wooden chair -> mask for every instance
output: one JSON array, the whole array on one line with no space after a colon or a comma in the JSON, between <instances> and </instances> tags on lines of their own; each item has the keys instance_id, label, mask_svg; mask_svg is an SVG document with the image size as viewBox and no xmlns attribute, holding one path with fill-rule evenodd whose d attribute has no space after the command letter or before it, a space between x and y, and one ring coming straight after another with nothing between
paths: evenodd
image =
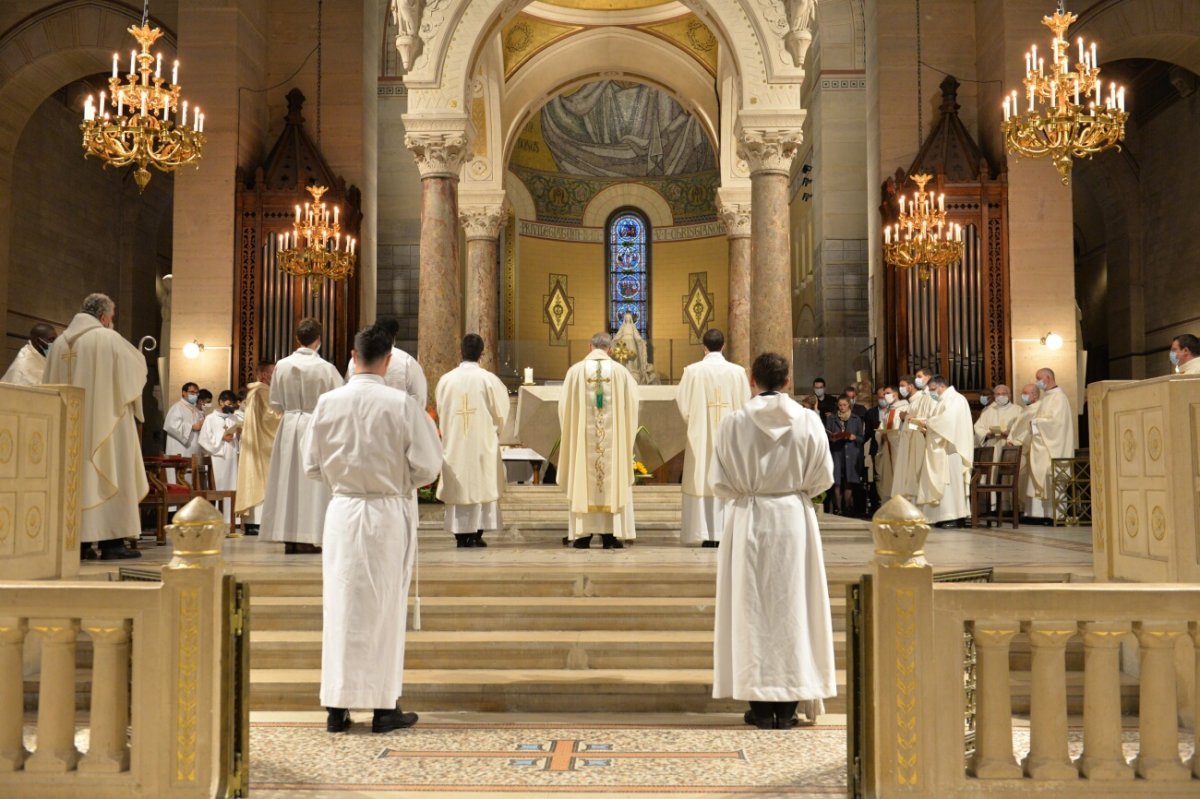
<instances>
[{"instance_id":1,"label":"wooden chair","mask_svg":"<svg viewBox=\"0 0 1200 799\"><path fill-rule=\"evenodd\" d=\"M241 535L241 522L233 511L236 507L236 490L220 490L216 488L211 455L200 453L192 456L192 486L193 494L217 505L219 510L225 514L225 502L229 502L229 514L232 521L229 532L231 536Z\"/></svg>"},{"instance_id":2,"label":"wooden chair","mask_svg":"<svg viewBox=\"0 0 1200 799\"><path fill-rule=\"evenodd\" d=\"M1000 460L994 460L994 450L990 447L976 447L976 459L973 465L970 494L972 513L972 527L979 527L982 520L989 528L994 523L1001 525L1006 521L1005 516L1010 515L1014 530L1019 526L1020 503L1018 493L1020 487L1021 447L1005 446L1001 451ZM1004 508L1004 497L1009 500L1009 509ZM991 509L993 499L996 503L995 510Z\"/></svg>"},{"instance_id":3,"label":"wooden chair","mask_svg":"<svg viewBox=\"0 0 1200 799\"><path fill-rule=\"evenodd\" d=\"M182 473L184 477L190 477L190 471L192 467L190 458L169 456L145 456L144 461L149 488L147 495L139 504L154 507L156 515L156 543L161 546L165 544L165 530L169 510L186 504L194 495L190 484L169 481L169 473L174 470L177 476Z\"/></svg>"}]
</instances>

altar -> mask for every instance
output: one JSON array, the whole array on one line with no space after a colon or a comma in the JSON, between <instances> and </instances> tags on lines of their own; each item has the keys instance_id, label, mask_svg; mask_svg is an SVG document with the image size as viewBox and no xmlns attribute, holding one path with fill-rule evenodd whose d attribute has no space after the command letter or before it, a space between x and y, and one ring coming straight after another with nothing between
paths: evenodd
<instances>
[{"instance_id":1,"label":"altar","mask_svg":"<svg viewBox=\"0 0 1200 799\"><path fill-rule=\"evenodd\" d=\"M635 456L652 472L683 451L686 445L687 429L676 404L676 385L643 385L638 387L639 404L638 415L639 432L635 444ZM561 433L558 414L558 405L563 389L562 385L522 385L519 390L515 410L511 412L502 443L532 449L548 461L556 464Z\"/></svg>"}]
</instances>

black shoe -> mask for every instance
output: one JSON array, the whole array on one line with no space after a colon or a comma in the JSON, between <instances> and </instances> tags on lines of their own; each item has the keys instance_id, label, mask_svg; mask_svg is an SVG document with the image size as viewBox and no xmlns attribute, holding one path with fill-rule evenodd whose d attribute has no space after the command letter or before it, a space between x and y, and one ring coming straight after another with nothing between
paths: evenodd
<instances>
[{"instance_id":1,"label":"black shoe","mask_svg":"<svg viewBox=\"0 0 1200 799\"><path fill-rule=\"evenodd\" d=\"M933 526L938 529L949 529L958 527L957 521L953 520L944 520L946 521L935 522Z\"/></svg>"},{"instance_id":2,"label":"black shoe","mask_svg":"<svg viewBox=\"0 0 1200 799\"><path fill-rule=\"evenodd\" d=\"M384 733L399 729L409 728L416 724L419 718L417 713L404 713L399 707L389 710L375 710L372 725L372 733Z\"/></svg>"},{"instance_id":3,"label":"black shoe","mask_svg":"<svg viewBox=\"0 0 1200 799\"><path fill-rule=\"evenodd\" d=\"M565 536L562 539L562 545L565 546L571 546L572 542L570 538Z\"/></svg>"},{"instance_id":4,"label":"black shoe","mask_svg":"<svg viewBox=\"0 0 1200 799\"><path fill-rule=\"evenodd\" d=\"M703 541L701 545L702 548L719 548L719 541Z\"/></svg>"},{"instance_id":5,"label":"black shoe","mask_svg":"<svg viewBox=\"0 0 1200 799\"><path fill-rule=\"evenodd\" d=\"M575 539L572 545L574 548L581 549L589 549L592 537L593 536L589 535Z\"/></svg>"},{"instance_id":6,"label":"black shoe","mask_svg":"<svg viewBox=\"0 0 1200 799\"><path fill-rule=\"evenodd\" d=\"M352 723L349 710L344 708L327 708L327 732L332 733L344 733L350 730Z\"/></svg>"},{"instance_id":7,"label":"black shoe","mask_svg":"<svg viewBox=\"0 0 1200 799\"><path fill-rule=\"evenodd\" d=\"M90 545L87 545L81 548L80 560L96 560L99 556L94 548Z\"/></svg>"},{"instance_id":8,"label":"black shoe","mask_svg":"<svg viewBox=\"0 0 1200 799\"><path fill-rule=\"evenodd\" d=\"M471 539L471 534L454 534L455 536L457 548L466 548L472 546Z\"/></svg>"},{"instance_id":9,"label":"black shoe","mask_svg":"<svg viewBox=\"0 0 1200 799\"><path fill-rule=\"evenodd\" d=\"M603 548L606 549L624 549L624 543L614 535L610 534L602 534Z\"/></svg>"},{"instance_id":10,"label":"black shoe","mask_svg":"<svg viewBox=\"0 0 1200 799\"><path fill-rule=\"evenodd\" d=\"M750 710L746 711L743 717L745 723L763 730L767 730L774 729L774 717L768 709L764 712L760 712L757 706L762 705L768 705L771 703L752 702Z\"/></svg>"},{"instance_id":11,"label":"black shoe","mask_svg":"<svg viewBox=\"0 0 1200 799\"><path fill-rule=\"evenodd\" d=\"M292 542L285 542L285 547L284 554L286 555L297 554L296 544Z\"/></svg>"},{"instance_id":12,"label":"black shoe","mask_svg":"<svg viewBox=\"0 0 1200 799\"><path fill-rule=\"evenodd\" d=\"M140 551L134 550L123 546L118 548L102 548L99 558L101 560L135 559L141 557Z\"/></svg>"},{"instance_id":13,"label":"black shoe","mask_svg":"<svg viewBox=\"0 0 1200 799\"><path fill-rule=\"evenodd\" d=\"M243 526L245 536L258 536L259 534L260 525L253 524L247 524Z\"/></svg>"},{"instance_id":14,"label":"black shoe","mask_svg":"<svg viewBox=\"0 0 1200 799\"><path fill-rule=\"evenodd\" d=\"M471 536L471 539L474 545L472 546L485 548L489 545L483 540L483 531L479 531Z\"/></svg>"}]
</instances>

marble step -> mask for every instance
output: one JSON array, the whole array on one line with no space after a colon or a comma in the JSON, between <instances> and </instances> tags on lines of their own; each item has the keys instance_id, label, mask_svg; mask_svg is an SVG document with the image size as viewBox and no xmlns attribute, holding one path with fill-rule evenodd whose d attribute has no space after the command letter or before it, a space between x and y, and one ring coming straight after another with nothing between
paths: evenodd
<instances>
[{"instance_id":1,"label":"marble step","mask_svg":"<svg viewBox=\"0 0 1200 799\"><path fill-rule=\"evenodd\" d=\"M442 632L423 630L409 632L406 637L405 669L454 669L471 664L485 664L491 669L712 669L712 631L464 631ZM251 669L307 669L320 667L321 635L320 631L260 631L251 633ZM835 633L835 653L838 669L844 666L844 633Z\"/></svg>"}]
</instances>

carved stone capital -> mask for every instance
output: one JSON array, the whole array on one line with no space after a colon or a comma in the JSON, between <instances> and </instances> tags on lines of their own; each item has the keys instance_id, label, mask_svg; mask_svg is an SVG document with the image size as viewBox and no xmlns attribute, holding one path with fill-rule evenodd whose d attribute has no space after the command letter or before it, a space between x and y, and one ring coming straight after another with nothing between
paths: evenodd
<instances>
[{"instance_id":1,"label":"carved stone capital","mask_svg":"<svg viewBox=\"0 0 1200 799\"><path fill-rule=\"evenodd\" d=\"M747 203L722 203L718 210L720 218L726 229L728 238L732 239L747 238L751 236L751 205Z\"/></svg>"},{"instance_id":2,"label":"carved stone capital","mask_svg":"<svg viewBox=\"0 0 1200 799\"><path fill-rule=\"evenodd\" d=\"M803 140L801 128L768 128L744 127L739 130L737 140L737 155L749 164L751 175L758 173L766 173L789 174L792 163Z\"/></svg>"},{"instance_id":3,"label":"carved stone capital","mask_svg":"<svg viewBox=\"0 0 1200 799\"><path fill-rule=\"evenodd\" d=\"M480 204L460 205L459 214L468 241L475 239L484 239L495 240L509 216L509 206L507 202L498 204Z\"/></svg>"},{"instance_id":4,"label":"carved stone capital","mask_svg":"<svg viewBox=\"0 0 1200 799\"><path fill-rule=\"evenodd\" d=\"M414 155L422 178L435 177L443 177L458 178L462 164L471 156L469 139L465 131L437 132L414 131L405 134L405 145Z\"/></svg>"}]
</instances>

